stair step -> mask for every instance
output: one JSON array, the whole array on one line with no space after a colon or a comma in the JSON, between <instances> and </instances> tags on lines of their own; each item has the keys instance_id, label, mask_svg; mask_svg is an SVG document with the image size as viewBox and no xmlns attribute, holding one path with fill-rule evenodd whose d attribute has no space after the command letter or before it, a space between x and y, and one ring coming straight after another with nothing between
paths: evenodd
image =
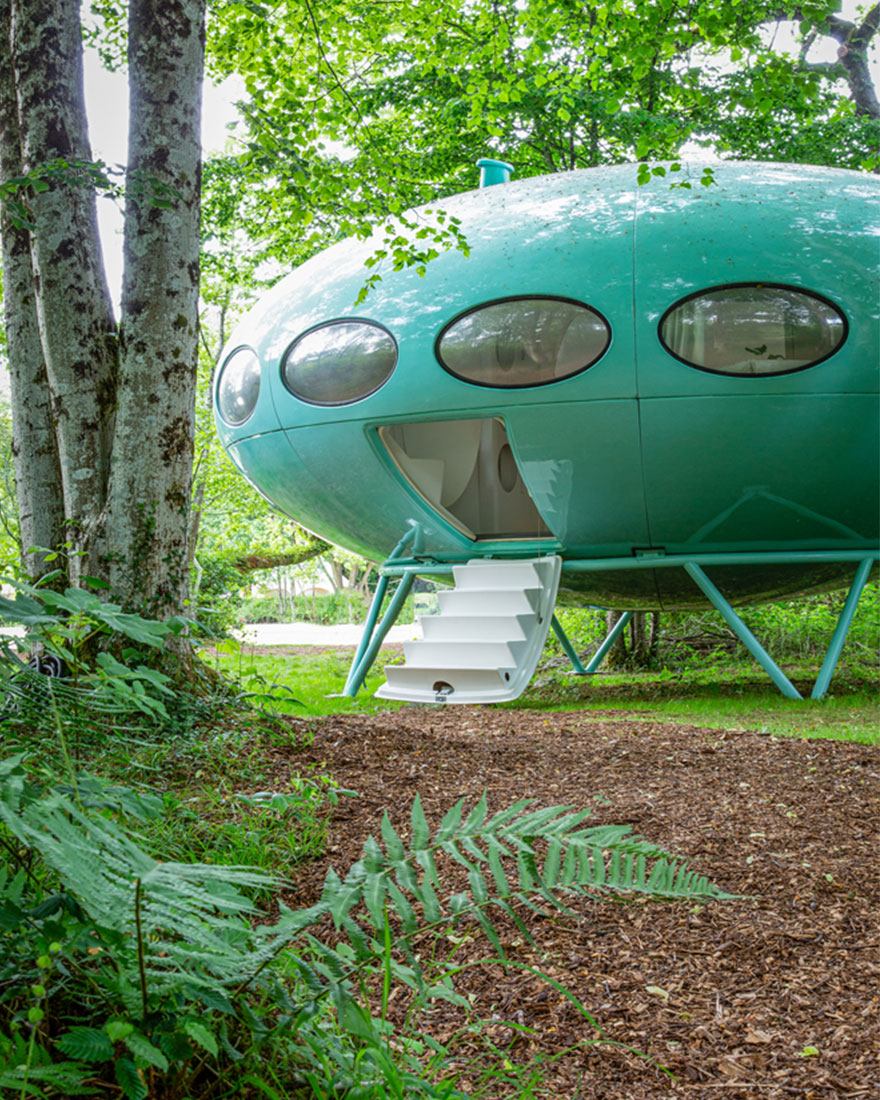
<instances>
[{"instance_id":1,"label":"stair step","mask_svg":"<svg viewBox=\"0 0 880 1100\"><path fill-rule=\"evenodd\" d=\"M453 573L456 589L463 590L494 588L542 588L542 578L531 562L502 562L489 560L454 566Z\"/></svg>"},{"instance_id":2,"label":"stair step","mask_svg":"<svg viewBox=\"0 0 880 1100\"><path fill-rule=\"evenodd\" d=\"M525 590L515 589L457 590L443 591L438 594L441 615L464 616L472 617L526 614L537 612L540 601L540 589Z\"/></svg>"},{"instance_id":3,"label":"stair step","mask_svg":"<svg viewBox=\"0 0 880 1100\"><path fill-rule=\"evenodd\" d=\"M478 638L482 641L514 641L525 640L533 629L537 616L533 613L522 613L513 615L484 615L480 616L449 614L424 616L419 619L425 641L452 640Z\"/></svg>"},{"instance_id":4,"label":"stair step","mask_svg":"<svg viewBox=\"0 0 880 1100\"><path fill-rule=\"evenodd\" d=\"M561 568L560 557L529 560L477 560L454 568L456 589L439 593L440 616L422 616L423 640L404 643L405 665L386 666L386 684L375 693L380 697L431 703L497 702L515 698L527 687L543 648L555 602Z\"/></svg>"},{"instance_id":5,"label":"stair step","mask_svg":"<svg viewBox=\"0 0 880 1100\"><path fill-rule=\"evenodd\" d=\"M382 698L399 698L401 693L406 693L404 697L412 701L433 703L450 701L457 696L465 695L489 698L502 695L508 687L503 675L497 668L484 669L478 668L455 669L443 668L431 669L397 665L386 667L385 671L387 683L376 691L375 696ZM445 691L446 686L453 690Z\"/></svg>"},{"instance_id":6,"label":"stair step","mask_svg":"<svg viewBox=\"0 0 880 1100\"><path fill-rule=\"evenodd\" d=\"M407 666L426 668L441 666L460 668L493 668L510 669L516 667L518 655L527 644L523 641L451 640L435 641L413 641L404 643L404 653Z\"/></svg>"}]
</instances>

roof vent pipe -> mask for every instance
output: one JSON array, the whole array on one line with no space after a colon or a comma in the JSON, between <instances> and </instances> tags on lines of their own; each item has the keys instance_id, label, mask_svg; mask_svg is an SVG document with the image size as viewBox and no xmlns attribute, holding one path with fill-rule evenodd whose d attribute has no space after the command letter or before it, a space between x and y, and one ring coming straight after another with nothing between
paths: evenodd
<instances>
[{"instance_id":1,"label":"roof vent pipe","mask_svg":"<svg viewBox=\"0 0 880 1100\"><path fill-rule=\"evenodd\" d=\"M482 158L475 163L481 171L480 182L480 189L498 184L509 183L511 173L515 170L513 166L503 161L487 158Z\"/></svg>"}]
</instances>

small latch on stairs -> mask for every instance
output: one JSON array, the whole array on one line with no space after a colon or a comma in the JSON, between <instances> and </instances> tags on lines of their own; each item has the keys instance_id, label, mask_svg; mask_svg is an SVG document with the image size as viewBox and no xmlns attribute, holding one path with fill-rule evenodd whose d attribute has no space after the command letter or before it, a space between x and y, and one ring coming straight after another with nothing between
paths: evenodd
<instances>
[{"instance_id":1,"label":"small latch on stairs","mask_svg":"<svg viewBox=\"0 0 880 1100\"><path fill-rule=\"evenodd\" d=\"M433 684L433 689L435 696L434 703L442 704L446 702L449 696L453 694L454 688L449 684L443 681L438 681Z\"/></svg>"}]
</instances>

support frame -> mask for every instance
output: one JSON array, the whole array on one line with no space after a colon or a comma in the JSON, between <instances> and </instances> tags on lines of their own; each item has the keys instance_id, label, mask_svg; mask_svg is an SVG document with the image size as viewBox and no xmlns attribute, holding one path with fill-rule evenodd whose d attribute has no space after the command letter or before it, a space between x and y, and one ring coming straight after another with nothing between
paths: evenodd
<instances>
[{"instance_id":1,"label":"support frame","mask_svg":"<svg viewBox=\"0 0 880 1100\"><path fill-rule=\"evenodd\" d=\"M794 700L804 700L802 696L707 575L704 569L716 566L781 564L856 563L856 573L809 699L820 700L826 695L870 572L880 559L880 549L844 550L774 551L731 553L669 554L662 551L642 551L630 557L563 560L563 572L597 572L633 569L676 568L684 569L783 695ZM354 697L362 685L388 631L396 620L416 576L443 576L451 574L457 561L438 561L419 557L422 530L414 523L380 569L380 581L365 624L364 633L352 664L343 694ZM632 612L627 610L620 618L586 666L582 663L554 613L551 627L570 661L576 675L588 675L596 672L611 646L630 620ZM376 623L392 576L400 579L387 611L377 627ZM401 556L412 541L413 557ZM501 558L515 558L522 554L497 554Z\"/></svg>"}]
</instances>

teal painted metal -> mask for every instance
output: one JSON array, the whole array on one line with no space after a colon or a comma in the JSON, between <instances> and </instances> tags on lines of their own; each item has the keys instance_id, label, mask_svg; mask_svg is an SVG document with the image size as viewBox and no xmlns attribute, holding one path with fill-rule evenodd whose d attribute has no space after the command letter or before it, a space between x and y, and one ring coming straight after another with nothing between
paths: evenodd
<instances>
[{"instance_id":1,"label":"teal painted metal","mask_svg":"<svg viewBox=\"0 0 880 1100\"><path fill-rule=\"evenodd\" d=\"M356 687L354 687L357 672L372 639L381 609L389 584L389 578L387 574L383 574L379 579L364 625L360 642L352 661L342 695L356 695L365 677L362 676Z\"/></svg>"},{"instance_id":2,"label":"teal painted metal","mask_svg":"<svg viewBox=\"0 0 880 1100\"><path fill-rule=\"evenodd\" d=\"M875 230L880 212L880 178L811 166L722 162L715 167L715 186L699 186L700 168L684 166L679 180L694 176L692 188L669 188L671 174L639 187L636 165L621 165L489 185L430 205L459 220L471 254L450 249L419 271L387 271L361 307L353 307L381 238L340 242L283 278L237 326L222 359L240 347L253 347L262 367L259 395L252 417L235 427L218 420L218 433L236 465L276 506L334 543L379 562L410 522L422 530L410 548L415 571L434 574L469 558L561 554L571 600L647 610L707 605L707 595L680 572L685 562L721 567L725 598L738 603L782 598L821 585L850 583L849 563L879 556L880 498L878 257ZM788 287L834 307L847 332L820 362L787 373L731 375L696 369L670 353L660 336L660 322L685 299L731 284ZM492 302L544 298L581 302L606 321L611 337L606 352L588 368L536 387L492 388L455 378L436 360L436 342L449 323ZM485 537L455 520L449 472L463 461L457 442L403 466L381 429L500 421L506 451L480 453L473 471L502 501L505 469L541 516L548 537ZM300 401L283 383L282 362L293 342L316 326L360 320L391 335L397 362L383 386L344 405ZM545 331L536 320L535 340L523 338L518 354L540 361ZM506 179L504 162L483 165L485 184ZM744 351L761 357L759 342L742 330ZM397 563L386 572L407 574L411 566ZM699 339L712 343L711 326Z\"/></svg>"},{"instance_id":3,"label":"teal painted metal","mask_svg":"<svg viewBox=\"0 0 880 1100\"><path fill-rule=\"evenodd\" d=\"M564 560L627 557L638 547L662 547L671 554L874 549L880 536L877 392L880 339L878 335L876 226L880 204L880 179L835 169L727 162L717 165L715 187L670 190L668 178L637 186L635 166L618 166L518 180L442 200L446 214L460 218L471 256L448 250L428 265L423 279L413 270L387 273L357 312L352 307L378 240L342 242L309 261L277 285L237 327L227 348L254 346L264 375L254 416L239 427L217 424L224 443L247 476L283 510L340 545L380 561L411 518L425 526L425 554L441 561L505 553L535 554L536 540L473 540L455 528L403 475L377 434L382 425L499 417L520 473ZM665 311L689 294L721 284L762 281L802 288L837 304L848 320L848 337L834 354L814 367L776 376L724 376L694 369L669 354L659 339L658 324ZM524 295L550 295L583 302L605 317L612 333L609 349L591 368L546 386L500 390L470 384L441 369L434 344L447 322L482 303ZM383 325L398 343L398 364L384 386L360 400L340 407L306 404L284 388L279 367L286 349L310 327L353 315ZM735 599L785 595L762 590L763 580L746 570L724 588ZM661 577L655 607L676 607L686 590L702 603L699 589L667 590ZM791 574L788 592L810 582ZM585 602L601 602L593 589Z\"/></svg>"},{"instance_id":4,"label":"teal painted metal","mask_svg":"<svg viewBox=\"0 0 880 1100\"><path fill-rule=\"evenodd\" d=\"M714 584L710 580L699 565L692 561L685 563L684 568L720 613L727 623L759 664L767 673L781 692L787 697L793 699L802 699L801 695L772 659Z\"/></svg>"},{"instance_id":5,"label":"teal painted metal","mask_svg":"<svg viewBox=\"0 0 880 1100\"><path fill-rule=\"evenodd\" d=\"M394 625L415 580L414 574L409 573L402 576L396 589L386 612L367 645L359 663L350 673L343 694L353 697L357 694L374 662L383 641L389 630Z\"/></svg>"},{"instance_id":6,"label":"teal painted metal","mask_svg":"<svg viewBox=\"0 0 880 1100\"><path fill-rule=\"evenodd\" d=\"M554 614L551 620L551 627L555 635L562 647L572 666L573 670L576 675L585 675L586 671L583 666L571 642L556 615Z\"/></svg>"},{"instance_id":7,"label":"teal painted metal","mask_svg":"<svg viewBox=\"0 0 880 1100\"><path fill-rule=\"evenodd\" d=\"M623 612L607 635L585 668L582 663L565 631L555 614L551 621L551 626L571 664L575 675L589 675L595 673L601 665L608 652L631 619L632 612Z\"/></svg>"},{"instance_id":8,"label":"teal painted metal","mask_svg":"<svg viewBox=\"0 0 880 1100\"><path fill-rule=\"evenodd\" d=\"M843 564L868 560L875 564L880 558L880 549L866 552L838 550L832 551L771 552L682 555L643 555L624 558L568 559L563 562L563 573L650 570L661 568L683 568L688 561L704 566L802 565L829 563ZM393 576L408 572L427 575L450 575L454 564L414 560L395 562L389 560L381 568L381 573Z\"/></svg>"},{"instance_id":9,"label":"teal painted metal","mask_svg":"<svg viewBox=\"0 0 880 1100\"><path fill-rule=\"evenodd\" d=\"M862 593L874 563L873 558L866 558L860 563L840 616L821 669L810 697L817 700L825 696L838 661Z\"/></svg>"},{"instance_id":10,"label":"teal painted metal","mask_svg":"<svg viewBox=\"0 0 880 1100\"><path fill-rule=\"evenodd\" d=\"M511 175L514 170L513 166L505 162L488 158L482 158L475 163L480 170L480 187L483 188L499 184L509 183Z\"/></svg>"},{"instance_id":11,"label":"teal painted metal","mask_svg":"<svg viewBox=\"0 0 880 1100\"><path fill-rule=\"evenodd\" d=\"M585 674L591 674L596 672L607 654L632 617L632 612L624 612L609 632L599 648L588 663L585 669Z\"/></svg>"},{"instance_id":12,"label":"teal painted metal","mask_svg":"<svg viewBox=\"0 0 880 1100\"><path fill-rule=\"evenodd\" d=\"M350 670L342 694L353 696L357 694L370 668L383 639L400 612L395 612L394 616L382 632L372 658L361 673L361 667L373 640L377 621L389 585L389 575L382 571L366 619L358 648L351 663ZM386 566L399 557L411 543L418 550L422 533L418 524L412 524L396 544L389 557ZM415 577L410 578L406 593L410 590Z\"/></svg>"}]
</instances>

